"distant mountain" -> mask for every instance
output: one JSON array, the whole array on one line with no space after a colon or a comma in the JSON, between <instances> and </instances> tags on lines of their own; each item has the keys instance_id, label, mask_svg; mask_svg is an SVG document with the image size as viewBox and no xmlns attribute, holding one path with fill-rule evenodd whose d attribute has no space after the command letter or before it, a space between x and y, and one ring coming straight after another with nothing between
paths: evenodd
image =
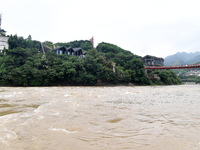
<instances>
[{"instance_id":1,"label":"distant mountain","mask_svg":"<svg viewBox=\"0 0 200 150\"><path fill-rule=\"evenodd\" d=\"M190 53L183 52L179 52L173 55L168 56L164 58L164 63L166 66L171 65L182 65L189 64L193 64L200 61L200 52Z\"/></svg>"},{"instance_id":2,"label":"distant mountain","mask_svg":"<svg viewBox=\"0 0 200 150\"><path fill-rule=\"evenodd\" d=\"M200 55L195 56L193 59L191 59L185 63L188 64L194 64L200 61Z\"/></svg>"},{"instance_id":3,"label":"distant mountain","mask_svg":"<svg viewBox=\"0 0 200 150\"><path fill-rule=\"evenodd\" d=\"M177 59L170 65L185 65L185 62L181 59Z\"/></svg>"}]
</instances>

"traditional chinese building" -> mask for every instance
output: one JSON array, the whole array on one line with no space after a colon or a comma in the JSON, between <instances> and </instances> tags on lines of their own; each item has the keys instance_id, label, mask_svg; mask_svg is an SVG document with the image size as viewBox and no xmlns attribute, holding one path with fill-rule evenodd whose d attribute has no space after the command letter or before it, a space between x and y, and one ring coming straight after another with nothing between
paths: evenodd
<instances>
[{"instance_id":1,"label":"traditional chinese building","mask_svg":"<svg viewBox=\"0 0 200 150\"><path fill-rule=\"evenodd\" d=\"M144 61L144 65L147 66L164 66L164 59L160 57L150 56L152 55L147 55L143 57L142 60Z\"/></svg>"},{"instance_id":2,"label":"traditional chinese building","mask_svg":"<svg viewBox=\"0 0 200 150\"><path fill-rule=\"evenodd\" d=\"M40 49L40 53L44 53L44 54L49 51L54 52L57 54L64 54L68 56L79 56L81 58L85 57L86 52L84 52L83 53L82 48L70 48L72 47L67 48L63 46L56 48L53 49L42 43L41 44Z\"/></svg>"},{"instance_id":3,"label":"traditional chinese building","mask_svg":"<svg viewBox=\"0 0 200 150\"><path fill-rule=\"evenodd\" d=\"M65 54L69 56L71 55L76 56L78 56L82 58L83 57L83 53L81 48L74 48L68 47L70 48L64 48L66 47L62 46L61 47L51 50L52 52L56 52L56 54Z\"/></svg>"}]
</instances>

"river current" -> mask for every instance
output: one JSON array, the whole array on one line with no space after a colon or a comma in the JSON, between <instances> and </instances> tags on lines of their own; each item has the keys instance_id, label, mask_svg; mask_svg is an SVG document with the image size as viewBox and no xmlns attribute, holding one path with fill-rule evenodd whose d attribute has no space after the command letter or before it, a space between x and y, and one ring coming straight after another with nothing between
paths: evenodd
<instances>
[{"instance_id":1,"label":"river current","mask_svg":"<svg viewBox=\"0 0 200 150\"><path fill-rule=\"evenodd\" d=\"M124 150L122 149L131 150L200 150L200 85L182 85L180 86L127 86L105 87L77 87L73 86L65 87L0 87L0 150Z\"/></svg>"}]
</instances>

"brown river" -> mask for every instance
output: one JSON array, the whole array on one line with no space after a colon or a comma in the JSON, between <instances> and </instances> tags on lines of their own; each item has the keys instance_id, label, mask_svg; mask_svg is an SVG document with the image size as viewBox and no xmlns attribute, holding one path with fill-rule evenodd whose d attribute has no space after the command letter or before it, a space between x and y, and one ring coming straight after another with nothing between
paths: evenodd
<instances>
[{"instance_id":1,"label":"brown river","mask_svg":"<svg viewBox=\"0 0 200 150\"><path fill-rule=\"evenodd\" d=\"M73 86L65 87L0 87L0 150L124 150L200 150L200 85L182 85L180 86L126 86L104 87L77 87Z\"/></svg>"}]
</instances>

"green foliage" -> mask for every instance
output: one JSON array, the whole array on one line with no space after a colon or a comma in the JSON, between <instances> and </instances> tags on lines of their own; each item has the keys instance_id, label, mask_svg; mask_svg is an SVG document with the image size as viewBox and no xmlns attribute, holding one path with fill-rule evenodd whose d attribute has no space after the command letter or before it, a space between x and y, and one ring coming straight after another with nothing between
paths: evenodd
<instances>
[{"instance_id":1,"label":"green foliage","mask_svg":"<svg viewBox=\"0 0 200 150\"><path fill-rule=\"evenodd\" d=\"M142 57L133 54L129 51L127 51L115 45L107 43L101 43L97 46L97 50L105 57L105 59L116 63L117 76L118 82L128 83L129 82L134 83L140 85L148 85L151 83L145 74L144 68L144 64L142 60L140 58Z\"/></svg>"},{"instance_id":2,"label":"green foliage","mask_svg":"<svg viewBox=\"0 0 200 150\"><path fill-rule=\"evenodd\" d=\"M15 49L7 50L6 51L6 55L3 55L1 58L0 74L1 78L3 84L8 85L6 84L11 85L23 86L32 85L30 84L33 79L38 79L40 78L35 78L32 73L36 68L33 67L38 66L35 62L37 63L37 59L38 61L42 58L41 57L37 52L37 50L34 51L29 49L17 48L13 48Z\"/></svg>"},{"instance_id":3,"label":"green foliage","mask_svg":"<svg viewBox=\"0 0 200 150\"><path fill-rule=\"evenodd\" d=\"M31 49L35 49L39 50L40 46L40 42L39 41L31 40L31 35L28 35L30 36L26 39L22 38L24 37L19 37L16 35L12 36L14 35L10 35L8 40L9 48L10 49L18 48L22 48L26 49L27 48Z\"/></svg>"},{"instance_id":4,"label":"green foliage","mask_svg":"<svg viewBox=\"0 0 200 150\"><path fill-rule=\"evenodd\" d=\"M50 48L53 49L54 48L53 44L54 43L50 41L46 41L42 43L44 44Z\"/></svg>"},{"instance_id":5,"label":"green foliage","mask_svg":"<svg viewBox=\"0 0 200 150\"><path fill-rule=\"evenodd\" d=\"M6 36L5 32L2 30L0 30L0 36Z\"/></svg>"},{"instance_id":6,"label":"green foliage","mask_svg":"<svg viewBox=\"0 0 200 150\"><path fill-rule=\"evenodd\" d=\"M97 48L98 52L105 53L112 52L112 53L116 54L120 53L128 56L128 55L132 56L136 58L142 58L140 56L134 55L129 51L123 49L113 44L103 42L99 44L98 44Z\"/></svg>"},{"instance_id":7,"label":"green foliage","mask_svg":"<svg viewBox=\"0 0 200 150\"><path fill-rule=\"evenodd\" d=\"M86 40L79 40L81 41L76 41L65 43L57 43L55 44L57 48L58 47L63 46L67 47L78 48L82 48L83 51L87 51L91 49L93 49L92 43L90 41Z\"/></svg>"},{"instance_id":8,"label":"green foliage","mask_svg":"<svg viewBox=\"0 0 200 150\"><path fill-rule=\"evenodd\" d=\"M174 85L181 84L182 82L181 80L174 71L168 70L164 70L160 71L155 71L151 73L154 74L158 74L159 78L160 76L161 84L168 85Z\"/></svg>"},{"instance_id":9,"label":"green foliage","mask_svg":"<svg viewBox=\"0 0 200 150\"><path fill-rule=\"evenodd\" d=\"M30 34L27 39L28 40L30 40L31 42L32 38Z\"/></svg>"}]
</instances>

